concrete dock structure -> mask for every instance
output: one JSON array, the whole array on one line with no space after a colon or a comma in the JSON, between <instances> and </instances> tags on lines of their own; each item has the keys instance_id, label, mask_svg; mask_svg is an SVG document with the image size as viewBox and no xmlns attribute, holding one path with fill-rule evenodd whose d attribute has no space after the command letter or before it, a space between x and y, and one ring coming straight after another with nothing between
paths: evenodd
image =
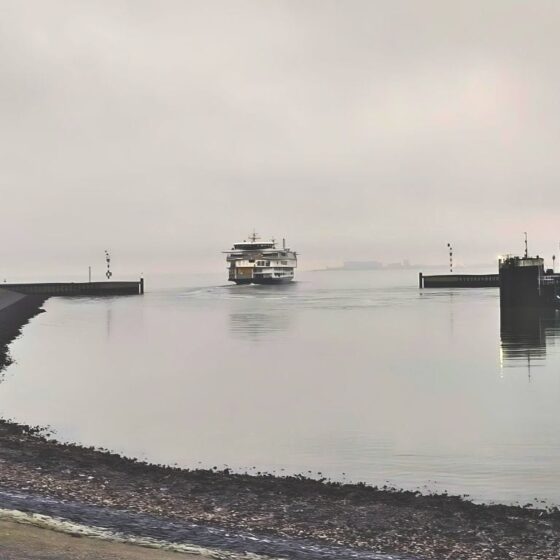
<instances>
[{"instance_id":1,"label":"concrete dock structure","mask_svg":"<svg viewBox=\"0 0 560 560\"><path fill-rule=\"evenodd\" d=\"M144 279L138 281L124 282L115 281L76 283L28 283L16 284L0 283L0 371L11 362L7 346L20 332L21 328L33 317L42 311L43 304L49 297L99 297L133 295L144 294Z\"/></svg>"},{"instance_id":2,"label":"concrete dock structure","mask_svg":"<svg viewBox=\"0 0 560 560\"><path fill-rule=\"evenodd\" d=\"M0 371L11 362L8 352L8 345L19 333L22 326L26 323L34 316L41 312L41 308L46 298L47 297L36 295L27 295L3 289L0 288Z\"/></svg>"},{"instance_id":3,"label":"concrete dock structure","mask_svg":"<svg viewBox=\"0 0 560 560\"><path fill-rule=\"evenodd\" d=\"M522 257L510 256L499 260L500 286L500 303L502 307L560 307L560 274L556 274L551 270L545 270L544 258L527 256Z\"/></svg>"},{"instance_id":4,"label":"concrete dock structure","mask_svg":"<svg viewBox=\"0 0 560 560\"><path fill-rule=\"evenodd\" d=\"M500 279L499 274L454 274L432 275L424 275L419 272L419 288L471 288L500 287Z\"/></svg>"},{"instance_id":5,"label":"concrete dock structure","mask_svg":"<svg viewBox=\"0 0 560 560\"><path fill-rule=\"evenodd\" d=\"M500 288L500 307L525 307L529 308L546 307L560 308L560 274L554 273L553 269L545 269L544 258L536 257L531 257L526 254L522 257L510 256L502 258L498 261L499 274L449 274L424 276L420 271L418 278L419 288L477 288L496 287Z\"/></svg>"},{"instance_id":6,"label":"concrete dock structure","mask_svg":"<svg viewBox=\"0 0 560 560\"><path fill-rule=\"evenodd\" d=\"M60 296L103 296L126 295L138 295L144 293L144 279L142 278L138 281L105 281L101 282L67 283L36 283L0 284L0 290L6 290L20 294L31 295L38 295L47 297Z\"/></svg>"}]
</instances>

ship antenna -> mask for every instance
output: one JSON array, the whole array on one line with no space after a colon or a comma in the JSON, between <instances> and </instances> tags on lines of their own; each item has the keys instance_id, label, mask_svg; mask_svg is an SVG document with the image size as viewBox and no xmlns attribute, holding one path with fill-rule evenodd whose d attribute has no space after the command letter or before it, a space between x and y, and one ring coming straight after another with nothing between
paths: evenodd
<instances>
[{"instance_id":1,"label":"ship antenna","mask_svg":"<svg viewBox=\"0 0 560 560\"><path fill-rule=\"evenodd\" d=\"M255 229L254 229L252 234L249 237L249 239L253 242L260 238L259 237L257 234Z\"/></svg>"},{"instance_id":2,"label":"ship antenna","mask_svg":"<svg viewBox=\"0 0 560 560\"><path fill-rule=\"evenodd\" d=\"M525 238L525 258L528 258L528 239L527 232L524 232Z\"/></svg>"}]
</instances>

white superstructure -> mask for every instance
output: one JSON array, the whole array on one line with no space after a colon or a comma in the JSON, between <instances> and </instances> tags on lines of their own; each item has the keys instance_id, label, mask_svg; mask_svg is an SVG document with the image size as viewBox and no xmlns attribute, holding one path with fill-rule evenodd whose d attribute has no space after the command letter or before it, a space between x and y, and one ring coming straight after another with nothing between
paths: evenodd
<instances>
[{"instance_id":1,"label":"white superstructure","mask_svg":"<svg viewBox=\"0 0 560 560\"><path fill-rule=\"evenodd\" d=\"M285 239L283 240L282 247L278 249L274 239L269 242L261 242L255 232L249 237L249 241L244 241L240 243L235 243L230 251L226 251L229 275L228 280L239 284L275 284L288 282L294 280L294 271L297 266L297 253L286 247Z\"/></svg>"}]
</instances>

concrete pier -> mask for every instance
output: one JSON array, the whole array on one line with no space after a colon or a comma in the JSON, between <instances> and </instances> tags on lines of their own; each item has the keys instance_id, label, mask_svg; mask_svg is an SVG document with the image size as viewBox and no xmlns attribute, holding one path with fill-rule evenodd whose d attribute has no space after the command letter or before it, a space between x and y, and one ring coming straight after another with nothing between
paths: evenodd
<instances>
[{"instance_id":1,"label":"concrete pier","mask_svg":"<svg viewBox=\"0 0 560 560\"><path fill-rule=\"evenodd\" d=\"M46 298L38 295L26 295L3 289L0 288L0 371L11 362L8 353L8 345L19 333L23 325L36 315L41 312L41 308Z\"/></svg>"},{"instance_id":2,"label":"concrete pier","mask_svg":"<svg viewBox=\"0 0 560 560\"><path fill-rule=\"evenodd\" d=\"M144 293L144 280L143 278L138 281L116 281L96 282L74 283L44 283L0 284L0 289L8 290L19 294L32 295L38 295L47 297L60 296L102 296L125 295L136 295Z\"/></svg>"},{"instance_id":3,"label":"concrete pier","mask_svg":"<svg viewBox=\"0 0 560 560\"><path fill-rule=\"evenodd\" d=\"M539 257L510 257L499 260L499 266L501 286L500 295L500 303L502 307L560 307L560 274L556 274L551 270L546 270L543 259Z\"/></svg>"},{"instance_id":4,"label":"concrete pier","mask_svg":"<svg viewBox=\"0 0 560 560\"><path fill-rule=\"evenodd\" d=\"M471 288L500 287L500 274L481 274L477 275L471 274L456 274L432 275L426 276L419 272L419 288Z\"/></svg>"}]
</instances>

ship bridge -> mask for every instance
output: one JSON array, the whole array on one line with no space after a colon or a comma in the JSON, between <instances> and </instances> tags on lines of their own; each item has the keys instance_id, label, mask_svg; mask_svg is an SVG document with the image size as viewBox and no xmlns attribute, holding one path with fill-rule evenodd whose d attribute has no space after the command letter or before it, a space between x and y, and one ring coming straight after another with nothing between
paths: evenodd
<instances>
[{"instance_id":1,"label":"ship bridge","mask_svg":"<svg viewBox=\"0 0 560 560\"><path fill-rule=\"evenodd\" d=\"M235 243L232 250L249 251L255 251L267 249L275 249L275 242L244 242L242 243Z\"/></svg>"}]
</instances>

